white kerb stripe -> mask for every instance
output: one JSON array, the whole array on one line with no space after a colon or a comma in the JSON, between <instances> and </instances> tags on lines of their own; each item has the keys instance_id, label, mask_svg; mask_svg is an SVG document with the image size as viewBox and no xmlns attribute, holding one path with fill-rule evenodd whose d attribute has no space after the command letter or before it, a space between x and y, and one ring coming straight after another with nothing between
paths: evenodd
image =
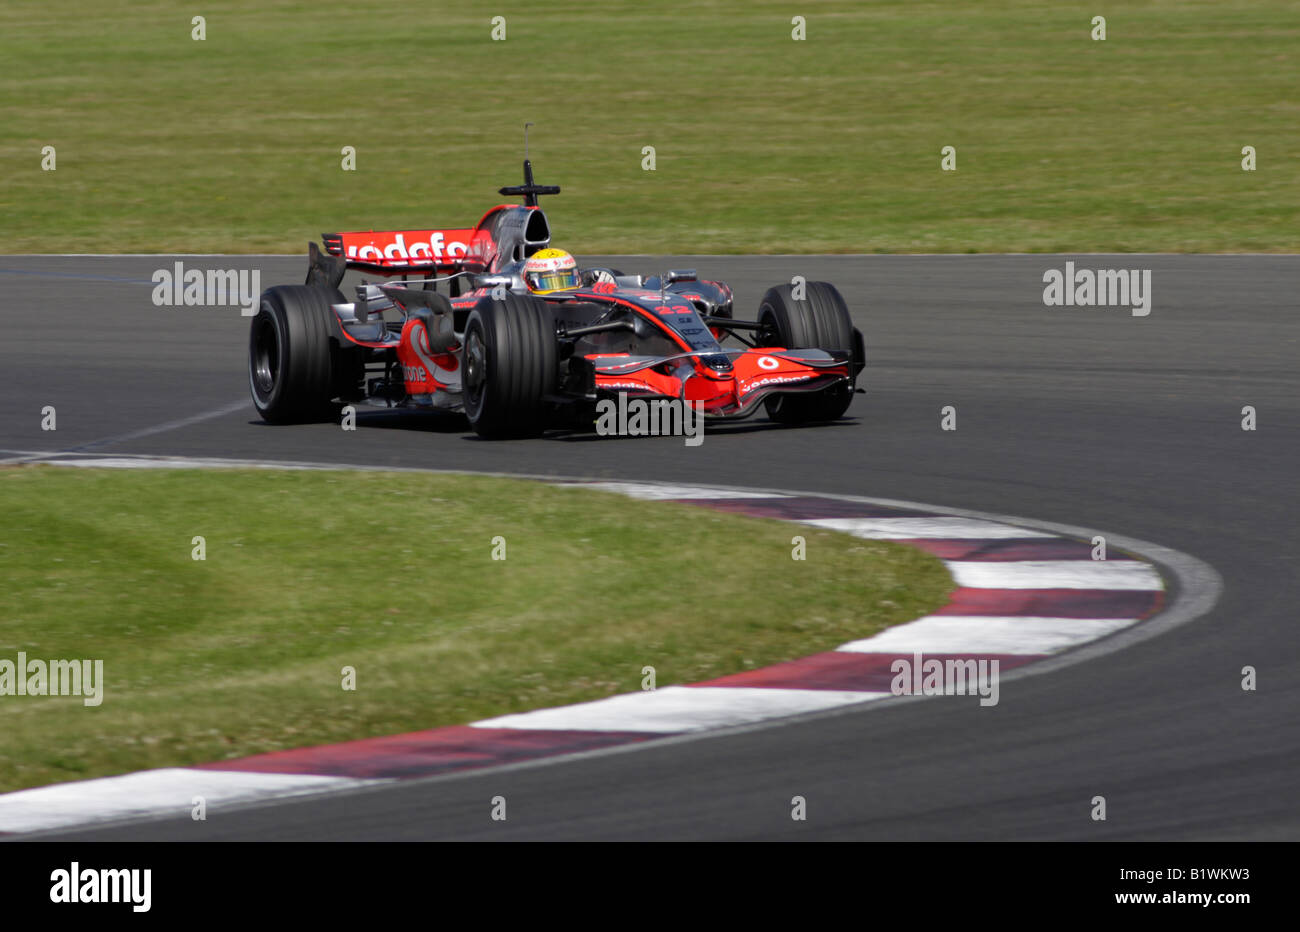
<instances>
[{"instance_id":1,"label":"white kerb stripe","mask_svg":"<svg viewBox=\"0 0 1300 932\"><path fill-rule=\"evenodd\" d=\"M869 518L829 518L805 520L798 523L846 532L854 536L870 539L997 539L1042 538L1053 535L1000 523L973 518L936 516L930 517Z\"/></svg>"},{"instance_id":2,"label":"white kerb stripe","mask_svg":"<svg viewBox=\"0 0 1300 932\"><path fill-rule=\"evenodd\" d=\"M327 776L219 771L188 768L164 768L96 779L55 784L0 795L0 832L26 832L86 823L165 813L190 814L195 796L202 796L209 808L225 803L294 795L382 781Z\"/></svg>"},{"instance_id":3,"label":"white kerb stripe","mask_svg":"<svg viewBox=\"0 0 1300 932\"><path fill-rule=\"evenodd\" d=\"M761 721L886 697L890 693L822 690L670 686L655 690L621 695L586 703L503 716L473 723L473 727L552 730L619 731L661 733L691 732Z\"/></svg>"},{"instance_id":4,"label":"white kerb stripe","mask_svg":"<svg viewBox=\"0 0 1300 932\"><path fill-rule=\"evenodd\" d=\"M1078 589L1101 590L1162 590L1163 582L1157 571L1149 564L1131 560L1114 561L1064 560L1060 561L1018 561L996 562L944 561L957 583L962 587L1004 589Z\"/></svg>"},{"instance_id":5,"label":"white kerb stripe","mask_svg":"<svg viewBox=\"0 0 1300 932\"><path fill-rule=\"evenodd\" d=\"M951 616L926 616L915 621L888 629L870 638L854 641L838 647L838 651L870 653L951 653L1048 654L1088 642L1134 624L1138 619L1084 619L1020 616Z\"/></svg>"},{"instance_id":6,"label":"white kerb stripe","mask_svg":"<svg viewBox=\"0 0 1300 932\"><path fill-rule=\"evenodd\" d=\"M555 483L559 485L578 487L619 493L635 498L648 500L691 499L722 499L787 498L791 496L773 493L707 488L696 486L663 485L644 483L618 482Z\"/></svg>"}]
</instances>

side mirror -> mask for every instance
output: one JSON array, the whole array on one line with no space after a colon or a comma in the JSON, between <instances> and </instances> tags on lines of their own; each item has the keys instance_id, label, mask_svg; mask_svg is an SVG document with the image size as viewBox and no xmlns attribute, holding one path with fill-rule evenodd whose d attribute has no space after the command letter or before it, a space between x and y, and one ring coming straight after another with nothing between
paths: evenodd
<instances>
[{"instance_id":1,"label":"side mirror","mask_svg":"<svg viewBox=\"0 0 1300 932\"><path fill-rule=\"evenodd\" d=\"M514 283L514 279L511 275L505 274L481 274L473 276L472 280L474 288L494 288L498 286L504 286L507 290L511 289Z\"/></svg>"},{"instance_id":2,"label":"side mirror","mask_svg":"<svg viewBox=\"0 0 1300 932\"><path fill-rule=\"evenodd\" d=\"M697 281L697 271L693 269L681 269L677 270L669 270L666 274L663 280L665 285L680 281L691 282Z\"/></svg>"}]
</instances>

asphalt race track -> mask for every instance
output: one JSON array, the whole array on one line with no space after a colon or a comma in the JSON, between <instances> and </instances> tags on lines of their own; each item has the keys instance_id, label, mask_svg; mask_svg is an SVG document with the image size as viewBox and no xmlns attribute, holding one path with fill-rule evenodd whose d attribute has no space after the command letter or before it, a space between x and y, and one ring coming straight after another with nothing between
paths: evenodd
<instances>
[{"instance_id":1,"label":"asphalt race track","mask_svg":"<svg viewBox=\"0 0 1300 932\"><path fill-rule=\"evenodd\" d=\"M260 423L249 401L245 360L248 322L235 308L166 308L152 305L150 274L173 263L165 257L0 257L7 403L0 408L0 459L56 450L330 462L746 485L895 498L1092 527L1176 548L1210 563L1224 579L1224 595L1210 614L1124 651L1004 685L999 706L942 697L566 762L405 783L361 792L174 819L70 832L57 837L101 840L550 839L1294 839L1300 836L1294 777L1300 767L1300 640L1297 636L1296 476L1300 474L1300 322L1295 291L1300 256L624 257L609 261L628 272L690 267L733 284L739 317L754 309L763 289L797 274L838 284L869 347L865 386L844 424L810 429L778 429L762 419L708 431L697 449L676 438L606 439L583 435L498 443L477 441L462 422L365 413L355 433L330 425L273 428ZM1147 318L1122 308L1044 307L1042 275L1069 258L1082 268L1152 268L1153 303ZM186 257L189 267L261 268L263 285L301 282L306 260L280 257ZM508 822L488 818L495 794L509 798ZM57 407L57 432L39 430L44 405ZM794 794L807 798L807 822L789 818ZM1088 817L1094 795L1107 798L1108 821ZM957 431L939 429L945 405L957 407ZM1258 692L1240 688L1247 664L1258 668ZM1256 407L1258 430L1240 429L1244 405ZM474 585L446 566L446 586ZM380 492L379 480L360 473L357 486Z\"/></svg>"}]
</instances>

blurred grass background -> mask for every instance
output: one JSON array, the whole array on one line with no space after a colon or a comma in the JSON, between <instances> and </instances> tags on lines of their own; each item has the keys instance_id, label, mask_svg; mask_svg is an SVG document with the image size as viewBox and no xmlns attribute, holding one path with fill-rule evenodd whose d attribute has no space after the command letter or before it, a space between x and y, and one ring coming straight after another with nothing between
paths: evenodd
<instances>
[{"instance_id":1,"label":"blurred grass background","mask_svg":"<svg viewBox=\"0 0 1300 932\"><path fill-rule=\"evenodd\" d=\"M0 252L295 252L324 230L471 225L520 174L523 122L533 120L531 151L541 182L563 184L564 194L545 202L558 244L582 253L720 252L1297 251L1300 196L1300 9L1293 0L1145 2L806 2L459 2L124 2L120 0L7 0L0 8ZM940 149L956 146L958 171L940 172ZM39 170L44 145L57 147L57 172ZM1258 171L1240 170L1244 145L1257 147ZM340 170L342 146L357 149L357 172ZM1107 41L1090 40L1095 15L1107 16ZM656 147L657 171L642 171L642 146ZM491 41L493 16L506 17L506 41ZM191 40L194 15L206 16L206 41ZM790 39L795 15L806 19L806 41Z\"/></svg>"}]
</instances>

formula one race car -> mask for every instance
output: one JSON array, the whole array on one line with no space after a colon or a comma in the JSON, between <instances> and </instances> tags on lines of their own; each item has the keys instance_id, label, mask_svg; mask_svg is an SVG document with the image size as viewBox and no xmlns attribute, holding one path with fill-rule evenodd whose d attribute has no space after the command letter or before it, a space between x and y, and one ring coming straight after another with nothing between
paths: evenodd
<instances>
[{"instance_id":1,"label":"formula one race car","mask_svg":"<svg viewBox=\"0 0 1300 932\"><path fill-rule=\"evenodd\" d=\"M865 362L863 342L838 291L830 283L797 281L768 289L752 322L733 318L732 292L725 283L699 280L689 269L642 277L607 268L578 268L570 255L550 247L550 229L537 197L559 193L559 187L534 184L531 163L524 160L524 185L500 188L502 196L522 196L525 204L494 206L473 228L324 234L324 252L311 242L306 285L273 287L264 292L251 326L249 369L254 404L265 421L280 423L337 417L338 403L463 411L475 431L486 438L536 436L548 427L591 428L598 403L624 393L630 398L669 399L701 406L706 419L744 418L764 406L770 418L783 423L830 421L846 413ZM348 268L385 276L386 283L358 285L352 303L338 290Z\"/></svg>"}]
</instances>

